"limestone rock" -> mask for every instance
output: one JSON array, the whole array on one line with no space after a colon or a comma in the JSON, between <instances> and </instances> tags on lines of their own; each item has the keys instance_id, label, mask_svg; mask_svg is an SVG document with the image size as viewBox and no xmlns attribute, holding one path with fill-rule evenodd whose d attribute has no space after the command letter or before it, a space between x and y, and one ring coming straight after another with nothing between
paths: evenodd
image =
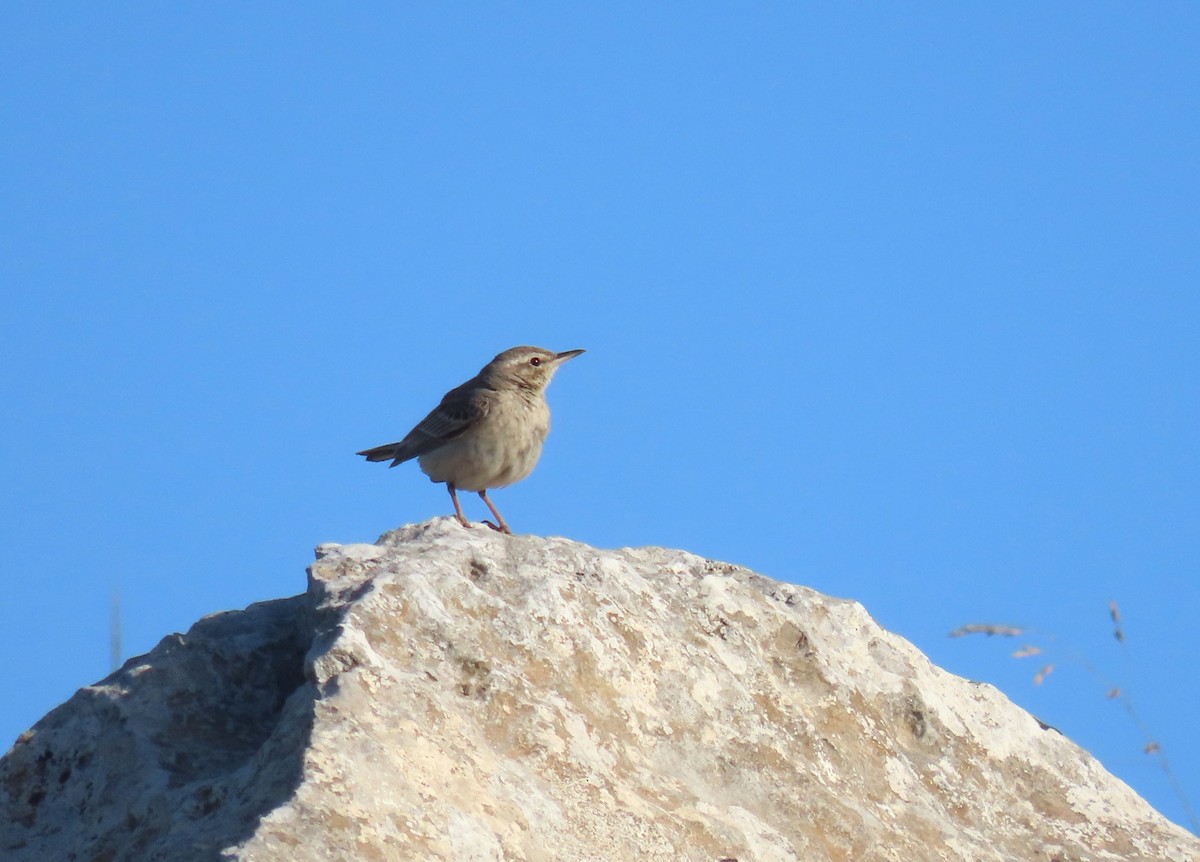
<instances>
[{"instance_id":1,"label":"limestone rock","mask_svg":"<svg viewBox=\"0 0 1200 862\"><path fill-rule=\"evenodd\" d=\"M991 686L974 684L938 669L906 641L879 628L860 606L685 553L658 549L602 551L561 539L501 535L439 519L386 534L377 545L321 546L304 595L205 618L57 708L20 738L0 763L0 857L7 862L237 859L258 862L362 860L679 860L757 862L837 860L1086 862L1090 860L1200 860L1200 841L1164 819L1079 747L1018 709Z\"/></svg>"}]
</instances>

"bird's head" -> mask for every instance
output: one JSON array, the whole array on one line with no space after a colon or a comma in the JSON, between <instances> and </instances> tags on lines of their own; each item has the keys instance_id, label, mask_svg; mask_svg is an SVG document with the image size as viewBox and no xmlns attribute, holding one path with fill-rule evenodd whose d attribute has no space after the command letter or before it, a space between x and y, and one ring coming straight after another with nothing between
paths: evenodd
<instances>
[{"instance_id":1,"label":"bird's head","mask_svg":"<svg viewBox=\"0 0 1200 862\"><path fill-rule=\"evenodd\" d=\"M509 349L499 354L480 372L480 376L499 388L517 388L540 392L545 389L559 366L568 360L584 352L578 349L557 353L537 347L522 346Z\"/></svg>"}]
</instances>

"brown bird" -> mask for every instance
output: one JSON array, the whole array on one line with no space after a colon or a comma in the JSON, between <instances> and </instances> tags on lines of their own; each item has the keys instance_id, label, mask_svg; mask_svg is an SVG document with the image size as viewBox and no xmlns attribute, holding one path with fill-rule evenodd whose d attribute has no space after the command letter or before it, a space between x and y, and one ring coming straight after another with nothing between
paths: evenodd
<instances>
[{"instance_id":1,"label":"brown bird","mask_svg":"<svg viewBox=\"0 0 1200 862\"><path fill-rule=\"evenodd\" d=\"M557 353L540 348L523 346L504 351L487 364L475 377L447 393L438 405L400 441L357 452L371 462L391 460L390 468L416 457L420 468L434 482L445 482L459 522L469 528L456 496L457 488L478 493L498 522L483 522L504 534L512 532L487 495L488 489L508 486L529 476L537 462L551 422L544 392L559 365L585 351L578 349Z\"/></svg>"}]
</instances>

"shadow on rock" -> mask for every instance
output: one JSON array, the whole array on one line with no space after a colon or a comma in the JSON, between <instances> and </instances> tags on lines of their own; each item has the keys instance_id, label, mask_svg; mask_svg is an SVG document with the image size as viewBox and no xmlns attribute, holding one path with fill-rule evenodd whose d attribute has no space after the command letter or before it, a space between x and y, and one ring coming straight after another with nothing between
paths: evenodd
<instances>
[{"instance_id":1,"label":"shadow on rock","mask_svg":"<svg viewBox=\"0 0 1200 862\"><path fill-rule=\"evenodd\" d=\"M136 657L101 682L84 688L21 736L0 762L0 856L11 862L46 860L49 848L73 847L69 860L209 860L249 837L261 817L288 800L300 782L303 756L311 732L314 694L304 674L305 655L312 640L312 614L308 596L298 596L204 618L185 635L170 635L145 656Z\"/></svg>"}]
</instances>

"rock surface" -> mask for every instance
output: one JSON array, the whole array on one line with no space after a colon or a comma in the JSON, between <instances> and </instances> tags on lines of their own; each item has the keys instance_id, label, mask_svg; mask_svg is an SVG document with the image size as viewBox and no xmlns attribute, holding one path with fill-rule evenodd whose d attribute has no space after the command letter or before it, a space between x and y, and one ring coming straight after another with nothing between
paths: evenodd
<instances>
[{"instance_id":1,"label":"rock surface","mask_svg":"<svg viewBox=\"0 0 1200 862\"><path fill-rule=\"evenodd\" d=\"M1039 724L990 686L974 684L938 669L905 640L881 630L860 606L684 553L659 549L602 551L561 539L505 536L439 519L386 534L377 545L321 546L304 595L205 618L48 714L0 762L0 857L7 862L54 860L281 860L635 860L773 862L777 860L1014 860L1058 862L1200 859L1200 841L1164 819L1072 742Z\"/></svg>"}]
</instances>

